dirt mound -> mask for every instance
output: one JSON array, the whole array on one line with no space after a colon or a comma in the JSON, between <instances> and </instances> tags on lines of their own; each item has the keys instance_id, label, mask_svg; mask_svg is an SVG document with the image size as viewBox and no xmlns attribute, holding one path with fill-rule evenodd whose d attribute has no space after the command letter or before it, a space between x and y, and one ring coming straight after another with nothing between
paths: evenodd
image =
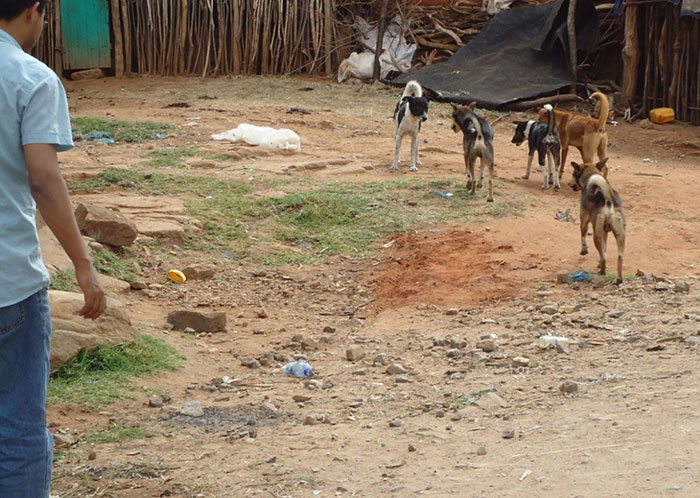
<instances>
[{"instance_id":1,"label":"dirt mound","mask_svg":"<svg viewBox=\"0 0 700 498\"><path fill-rule=\"evenodd\" d=\"M494 246L481 235L465 229L450 229L446 231L402 234L396 236L383 272L369 283L378 297L379 308L399 308L409 304L420 303L440 305L462 305L508 298L518 294L520 284L513 278L508 277L510 264L505 258L514 251L511 245Z\"/></svg>"}]
</instances>

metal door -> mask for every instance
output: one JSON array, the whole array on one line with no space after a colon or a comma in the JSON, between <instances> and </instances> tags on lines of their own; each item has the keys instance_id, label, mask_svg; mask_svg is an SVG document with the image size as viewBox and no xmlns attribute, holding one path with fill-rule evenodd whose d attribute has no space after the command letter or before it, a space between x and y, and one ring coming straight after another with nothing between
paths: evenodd
<instances>
[{"instance_id":1,"label":"metal door","mask_svg":"<svg viewBox=\"0 0 700 498\"><path fill-rule=\"evenodd\" d=\"M112 67L109 11L109 0L61 0L61 17L64 52L64 68L69 69L106 68Z\"/></svg>"}]
</instances>

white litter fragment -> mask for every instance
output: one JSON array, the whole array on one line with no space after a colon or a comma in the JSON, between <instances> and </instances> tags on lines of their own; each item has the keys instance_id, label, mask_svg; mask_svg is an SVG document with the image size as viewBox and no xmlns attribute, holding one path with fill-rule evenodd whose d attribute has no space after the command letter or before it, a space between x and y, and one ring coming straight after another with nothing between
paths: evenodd
<instances>
[{"instance_id":1,"label":"white litter fragment","mask_svg":"<svg viewBox=\"0 0 700 498\"><path fill-rule=\"evenodd\" d=\"M290 129L284 128L276 129L268 127L263 127L242 123L238 127L219 134L215 134L210 137L215 140L228 140L234 142L243 141L250 145L296 151L301 151L301 140L298 134Z\"/></svg>"},{"instance_id":2,"label":"white litter fragment","mask_svg":"<svg viewBox=\"0 0 700 498\"><path fill-rule=\"evenodd\" d=\"M530 471L529 469L524 471L519 480L522 481L526 478L531 474L531 469Z\"/></svg>"}]
</instances>

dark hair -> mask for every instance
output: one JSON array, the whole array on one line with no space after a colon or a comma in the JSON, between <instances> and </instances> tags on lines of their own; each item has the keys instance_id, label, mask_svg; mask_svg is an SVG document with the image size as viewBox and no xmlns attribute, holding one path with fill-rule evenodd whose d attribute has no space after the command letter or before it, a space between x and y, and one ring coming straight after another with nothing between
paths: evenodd
<instances>
[{"instance_id":1,"label":"dark hair","mask_svg":"<svg viewBox=\"0 0 700 498\"><path fill-rule=\"evenodd\" d=\"M43 12L49 0L2 0L0 3L0 19L8 21L14 19L36 3L39 2L39 11Z\"/></svg>"}]
</instances>

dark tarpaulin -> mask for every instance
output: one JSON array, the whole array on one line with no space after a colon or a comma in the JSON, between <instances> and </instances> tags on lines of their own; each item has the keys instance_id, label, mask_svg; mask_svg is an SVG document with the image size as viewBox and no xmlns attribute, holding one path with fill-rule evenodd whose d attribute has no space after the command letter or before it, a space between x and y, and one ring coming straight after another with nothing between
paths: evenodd
<instances>
[{"instance_id":1,"label":"dark tarpaulin","mask_svg":"<svg viewBox=\"0 0 700 498\"><path fill-rule=\"evenodd\" d=\"M528 100L551 94L575 83L569 60L567 23L568 0L558 1L533 7L522 7L505 10L492 18L478 35L446 61L403 74L388 83L402 85L413 79L432 92L437 100L464 103L475 101L479 107L494 108L520 100ZM596 48L598 37L598 16L591 0L578 0L576 14L577 47L580 52L592 52Z\"/></svg>"}]
</instances>

